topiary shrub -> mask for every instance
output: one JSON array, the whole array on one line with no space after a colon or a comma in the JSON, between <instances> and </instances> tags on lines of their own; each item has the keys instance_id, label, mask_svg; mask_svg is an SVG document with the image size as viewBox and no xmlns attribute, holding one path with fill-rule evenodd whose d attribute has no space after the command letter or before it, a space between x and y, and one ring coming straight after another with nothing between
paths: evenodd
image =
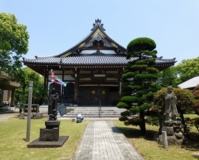
<instances>
[{"instance_id":1,"label":"topiary shrub","mask_svg":"<svg viewBox=\"0 0 199 160\"><path fill-rule=\"evenodd\" d=\"M122 78L123 84L121 101L117 104L118 108L126 108L128 112L128 115L133 118L124 119L126 118L120 119L124 120L124 124L128 125L132 124L133 125L139 125L142 133L146 133L145 120L145 116L149 113L152 106L153 99L153 95L157 90L161 88L161 86L155 83L158 78L158 70L154 67L157 51L155 50L156 46L155 42L152 39L143 37L132 40L127 47L127 59L133 58L134 60L129 62L127 66L124 71ZM122 113L122 117L127 116L126 113ZM138 114L140 116L134 116Z\"/></svg>"}]
</instances>

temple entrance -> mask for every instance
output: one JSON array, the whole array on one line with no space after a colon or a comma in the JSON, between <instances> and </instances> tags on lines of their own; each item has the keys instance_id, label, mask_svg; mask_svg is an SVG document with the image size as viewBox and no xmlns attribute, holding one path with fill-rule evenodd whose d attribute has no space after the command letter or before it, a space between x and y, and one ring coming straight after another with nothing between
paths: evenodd
<instances>
[{"instance_id":1,"label":"temple entrance","mask_svg":"<svg viewBox=\"0 0 199 160\"><path fill-rule=\"evenodd\" d=\"M118 102L118 87L114 87L96 86L79 86L79 98L78 105L81 106L115 106Z\"/></svg>"},{"instance_id":2,"label":"temple entrance","mask_svg":"<svg viewBox=\"0 0 199 160\"><path fill-rule=\"evenodd\" d=\"M74 84L73 83L69 83L66 85L67 86L63 88L63 98L62 103L68 103L73 104L74 100Z\"/></svg>"}]
</instances>

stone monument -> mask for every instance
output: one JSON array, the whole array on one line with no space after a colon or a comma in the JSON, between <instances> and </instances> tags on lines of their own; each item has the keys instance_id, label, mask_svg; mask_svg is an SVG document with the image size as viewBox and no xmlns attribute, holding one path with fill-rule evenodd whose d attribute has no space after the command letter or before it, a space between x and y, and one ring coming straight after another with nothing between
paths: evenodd
<instances>
[{"instance_id":1,"label":"stone monument","mask_svg":"<svg viewBox=\"0 0 199 160\"><path fill-rule=\"evenodd\" d=\"M59 97L57 93L56 93L54 88L53 87L51 94L49 98L48 111L49 118L45 123L46 128L41 128L40 131L40 141L55 141L59 140L59 129L60 121L57 120L57 103L59 99Z\"/></svg>"},{"instance_id":2,"label":"stone monument","mask_svg":"<svg viewBox=\"0 0 199 160\"><path fill-rule=\"evenodd\" d=\"M57 120L57 105L59 98L58 94L56 93L54 88L53 88L49 97L48 110L49 119L45 121L45 124L46 128L41 128L40 131L40 137L34 141L29 144L28 147L58 147L62 146L69 137L70 136L59 136L59 129L60 121Z\"/></svg>"},{"instance_id":3,"label":"stone monument","mask_svg":"<svg viewBox=\"0 0 199 160\"><path fill-rule=\"evenodd\" d=\"M163 117L163 121L162 126L160 130L161 131L166 131L167 135L168 144L182 144L184 140L184 127L182 124L180 119L178 119L176 118L180 116L179 115L176 104L177 104L177 98L174 92L172 90L174 89L170 86L167 87L167 92L165 95L165 103ZM161 143L162 143L162 136L161 134L159 138Z\"/></svg>"}]
</instances>

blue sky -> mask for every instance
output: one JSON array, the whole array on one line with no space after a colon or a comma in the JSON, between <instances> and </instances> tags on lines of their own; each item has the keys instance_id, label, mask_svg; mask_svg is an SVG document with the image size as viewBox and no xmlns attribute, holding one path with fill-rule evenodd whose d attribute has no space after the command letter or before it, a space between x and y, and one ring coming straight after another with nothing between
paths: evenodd
<instances>
[{"instance_id":1,"label":"blue sky","mask_svg":"<svg viewBox=\"0 0 199 160\"><path fill-rule=\"evenodd\" d=\"M157 45L158 56L163 56L163 58L176 58L178 64L184 59L191 59L199 56L199 0L97 0L27 0L0 0L0 12L4 12L14 14L18 20L18 23L25 24L30 35L29 44L29 52L23 57L30 58L34 58L35 55L40 56L46 56L59 54L67 50L75 45L89 34L95 20L96 19L101 19L107 34L118 43L124 47L126 47L130 41L138 37L148 37L154 40Z\"/></svg>"}]
</instances>

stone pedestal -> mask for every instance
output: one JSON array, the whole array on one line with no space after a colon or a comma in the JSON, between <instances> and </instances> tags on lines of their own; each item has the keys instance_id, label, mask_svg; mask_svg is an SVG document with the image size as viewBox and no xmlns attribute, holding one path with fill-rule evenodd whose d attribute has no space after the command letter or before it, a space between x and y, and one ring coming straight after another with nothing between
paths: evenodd
<instances>
[{"instance_id":1,"label":"stone pedestal","mask_svg":"<svg viewBox=\"0 0 199 160\"><path fill-rule=\"evenodd\" d=\"M47 129L41 128L40 131L40 136L39 140L42 141L58 141L59 139L59 128Z\"/></svg>"},{"instance_id":2,"label":"stone pedestal","mask_svg":"<svg viewBox=\"0 0 199 160\"><path fill-rule=\"evenodd\" d=\"M41 128L40 131L40 137L35 140L27 145L29 146L27 147L32 148L49 147L60 147L66 142L69 137L70 136L59 136L59 129L60 121L56 120L48 120L44 122L46 123L45 124L46 128Z\"/></svg>"},{"instance_id":3,"label":"stone pedestal","mask_svg":"<svg viewBox=\"0 0 199 160\"><path fill-rule=\"evenodd\" d=\"M183 143L184 139L184 127L181 122L182 121L172 120L170 121L164 121L163 125L161 129L161 133L162 131L166 131L167 135L168 144L170 145L173 144L177 144L181 145ZM159 136L160 143L162 143L162 135Z\"/></svg>"},{"instance_id":4,"label":"stone pedestal","mask_svg":"<svg viewBox=\"0 0 199 160\"><path fill-rule=\"evenodd\" d=\"M45 121L46 128L41 128L40 131L40 136L39 140L42 141L58 141L59 139L59 129L60 121L56 120L56 121L47 120L49 121Z\"/></svg>"}]
</instances>

